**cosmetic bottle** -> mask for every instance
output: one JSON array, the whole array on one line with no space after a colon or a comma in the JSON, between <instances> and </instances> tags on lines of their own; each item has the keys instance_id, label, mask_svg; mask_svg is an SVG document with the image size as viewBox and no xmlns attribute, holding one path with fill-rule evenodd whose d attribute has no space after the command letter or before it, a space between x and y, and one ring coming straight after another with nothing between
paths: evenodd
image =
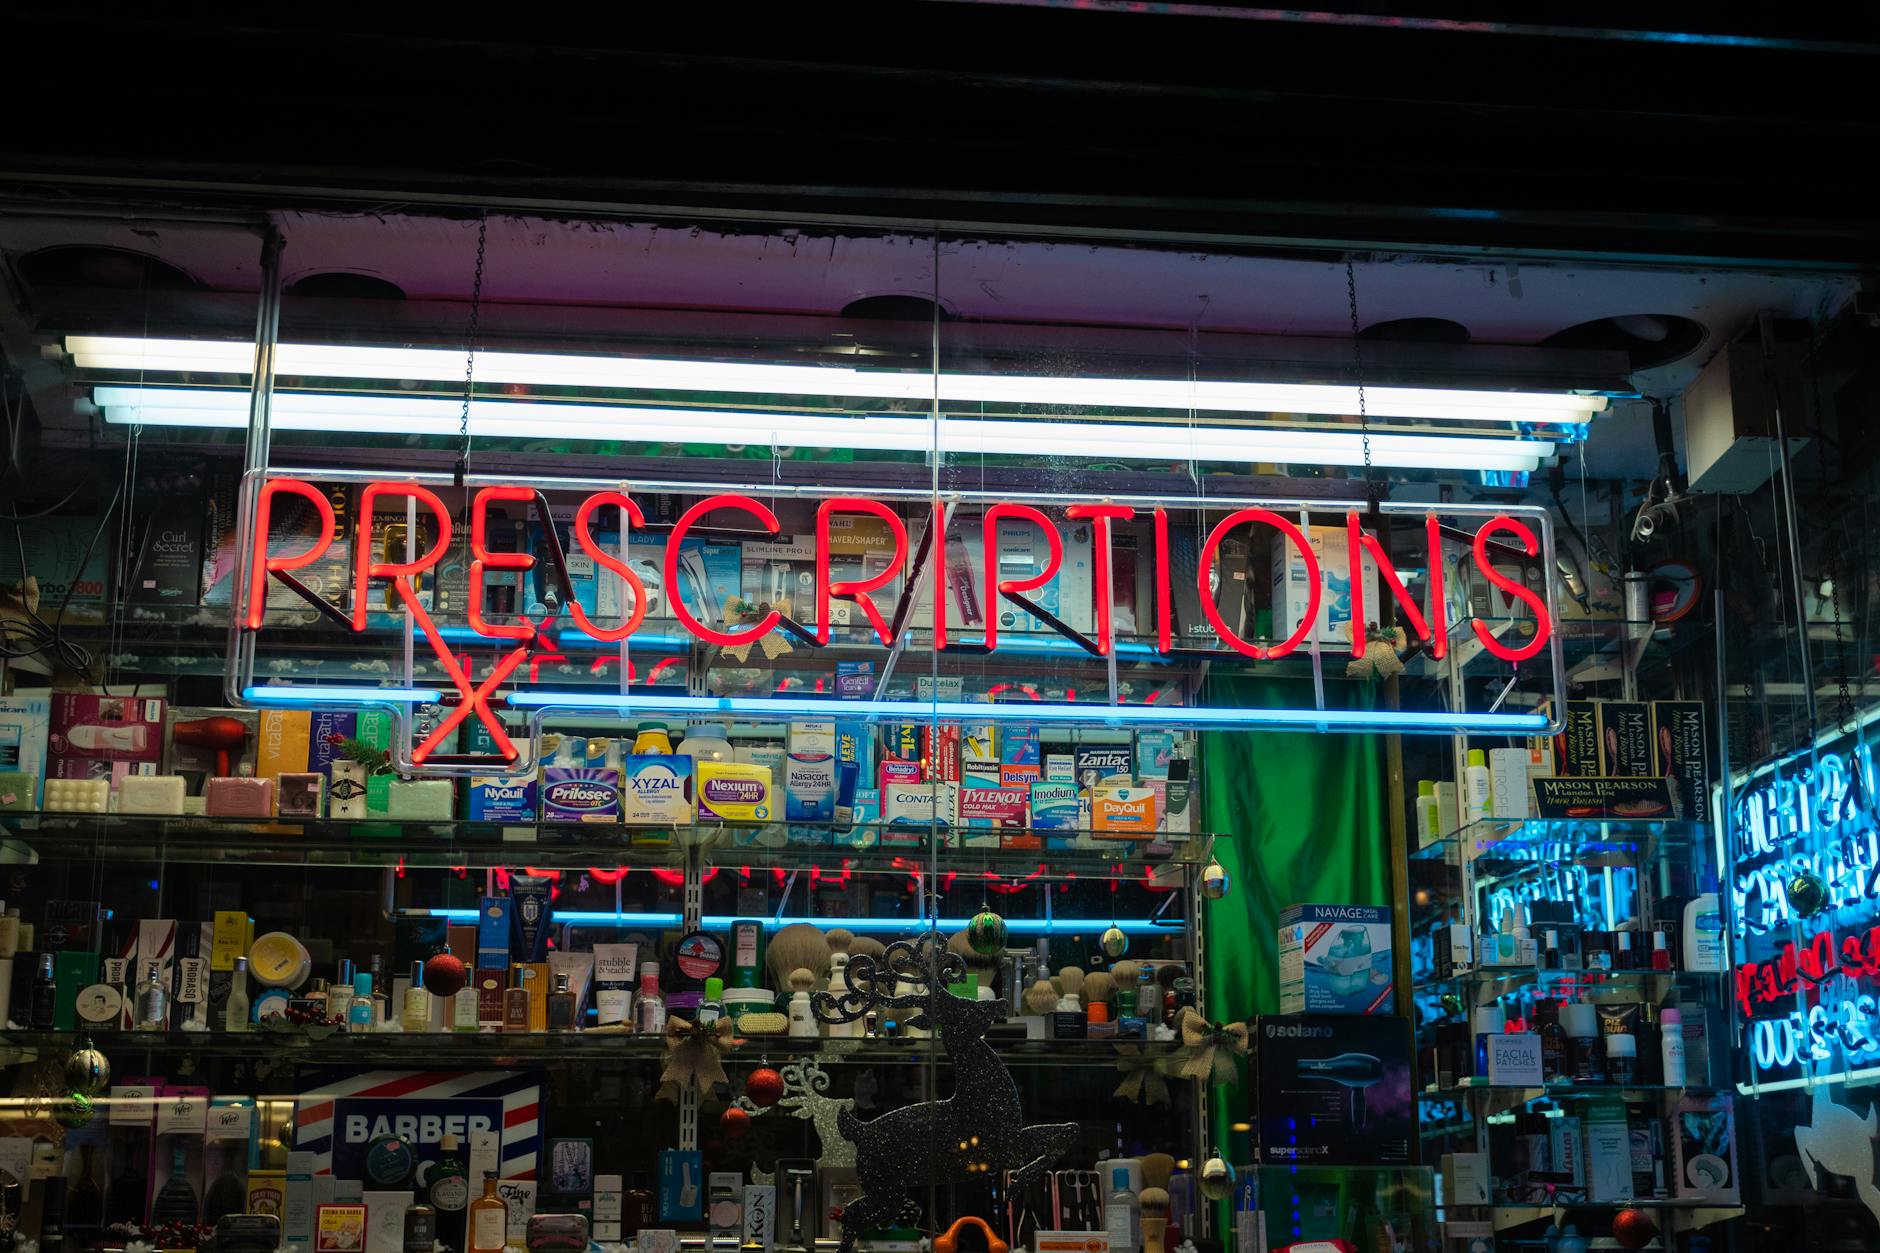
<instances>
[{"instance_id":1,"label":"cosmetic bottle","mask_svg":"<svg viewBox=\"0 0 1880 1253\"><path fill-rule=\"evenodd\" d=\"M1499 1002L1492 1002L1474 1007L1472 1014L1472 1030L1474 1045L1474 1075L1485 1081L1488 1072L1488 1037L1504 1033L1506 1026L1506 1014Z\"/></svg>"},{"instance_id":2,"label":"cosmetic bottle","mask_svg":"<svg viewBox=\"0 0 1880 1253\"><path fill-rule=\"evenodd\" d=\"M659 964L655 962L641 963L640 971L641 983L634 1003L636 1030L642 1034L662 1034L665 1029L667 1013L665 1003L659 988Z\"/></svg>"},{"instance_id":3,"label":"cosmetic bottle","mask_svg":"<svg viewBox=\"0 0 1880 1253\"><path fill-rule=\"evenodd\" d=\"M811 992L800 988L793 991L787 1006L788 1036L792 1038L816 1038L820 1034L811 1001Z\"/></svg>"},{"instance_id":4,"label":"cosmetic bottle","mask_svg":"<svg viewBox=\"0 0 1880 1253\"><path fill-rule=\"evenodd\" d=\"M234 967L224 1013L224 1030L231 1032L243 1032L249 1030L251 1013L251 1000L248 990L247 958L238 956L234 960Z\"/></svg>"},{"instance_id":5,"label":"cosmetic bottle","mask_svg":"<svg viewBox=\"0 0 1880 1253\"><path fill-rule=\"evenodd\" d=\"M1496 965L1514 965L1518 959L1519 945L1516 930L1516 909L1512 905L1503 912L1500 931L1496 938Z\"/></svg>"},{"instance_id":6,"label":"cosmetic bottle","mask_svg":"<svg viewBox=\"0 0 1880 1253\"><path fill-rule=\"evenodd\" d=\"M1480 749L1469 749L1467 754L1463 780L1464 786L1465 822L1474 822L1488 819L1493 815L1491 774L1489 770L1485 751Z\"/></svg>"},{"instance_id":7,"label":"cosmetic bottle","mask_svg":"<svg viewBox=\"0 0 1880 1253\"><path fill-rule=\"evenodd\" d=\"M1613 954L1613 969L1617 971L1629 971L1637 969L1636 954L1633 944L1633 932L1622 930L1614 934L1615 947Z\"/></svg>"},{"instance_id":8,"label":"cosmetic bottle","mask_svg":"<svg viewBox=\"0 0 1880 1253\"><path fill-rule=\"evenodd\" d=\"M1650 958L1650 970L1664 973L1672 970L1671 957L1668 946L1668 936L1662 928L1656 928L1652 934L1652 948Z\"/></svg>"},{"instance_id":9,"label":"cosmetic bottle","mask_svg":"<svg viewBox=\"0 0 1880 1253\"><path fill-rule=\"evenodd\" d=\"M504 990L502 1032L507 1033L529 1033L532 1028L532 1010L529 989L520 982L514 982Z\"/></svg>"},{"instance_id":10,"label":"cosmetic bottle","mask_svg":"<svg viewBox=\"0 0 1880 1253\"><path fill-rule=\"evenodd\" d=\"M1686 904L1683 922L1682 950L1685 970L1700 973L1718 973L1725 969L1726 956L1715 874L1707 872L1703 892Z\"/></svg>"},{"instance_id":11,"label":"cosmetic bottle","mask_svg":"<svg viewBox=\"0 0 1880 1253\"><path fill-rule=\"evenodd\" d=\"M697 1022L701 1025L711 1025L724 1016L723 1004L724 982L720 977L709 977L704 980L704 991L697 1013Z\"/></svg>"},{"instance_id":12,"label":"cosmetic bottle","mask_svg":"<svg viewBox=\"0 0 1880 1253\"><path fill-rule=\"evenodd\" d=\"M1564 1032L1559 1019L1559 1002L1544 1000L1536 1004L1537 1031L1541 1047L1543 1081L1547 1083L1560 1082L1564 1072L1566 1045Z\"/></svg>"},{"instance_id":13,"label":"cosmetic bottle","mask_svg":"<svg viewBox=\"0 0 1880 1253\"><path fill-rule=\"evenodd\" d=\"M1682 1088L1687 1084L1686 1064L1681 1011L1673 1006L1660 1010L1659 1019L1663 1073L1663 1082L1667 1087Z\"/></svg>"},{"instance_id":14,"label":"cosmetic bottle","mask_svg":"<svg viewBox=\"0 0 1880 1253\"><path fill-rule=\"evenodd\" d=\"M1140 993L1139 989L1120 987L1114 991L1114 1007L1116 1015L1117 1038L1140 1040L1146 1038L1146 1021L1141 1012L1139 1003Z\"/></svg>"},{"instance_id":15,"label":"cosmetic bottle","mask_svg":"<svg viewBox=\"0 0 1880 1253\"><path fill-rule=\"evenodd\" d=\"M1052 1017L1052 1034L1054 1039L1086 1039L1087 1025L1086 1015L1078 995L1068 993L1060 997Z\"/></svg>"},{"instance_id":16,"label":"cosmetic bottle","mask_svg":"<svg viewBox=\"0 0 1880 1253\"><path fill-rule=\"evenodd\" d=\"M385 1030L393 1020L393 1011L390 994L390 981L384 974L384 958L376 954L370 958L371 996L373 1007L371 1030Z\"/></svg>"},{"instance_id":17,"label":"cosmetic bottle","mask_svg":"<svg viewBox=\"0 0 1880 1253\"><path fill-rule=\"evenodd\" d=\"M419 1198L406 1208L403 1223L402 1253L432 1253L439 1235L436 1209Z\"/></svg>"},{"instance_id":18,"label":"cosmetic bottle","mask_svg":"<svg viewBox=\"0 0 1880 1253\"><path fill-rule=\"evenodd\" d=\"M1140 1248L1140 1218L1136 1195L1130 1188L1130 1170L1125 1166L1112 1166L1110 1195L1105 1208L1105 1227L1111 1249L1131 1253Z\"/></svg>"},{"instance_id":19,"label":"cosmetic bottle","mask_svg":"<svg viewBox=\"0 0 1880 1253\"><path fill-rule=\"evenodd\" d=\"M429 1204L436 1210L440 1238L447 1244L461 1249L469 1199L468 1168L461 1150L461 1140L456 1134L445 1133L439 1140L439 1157L421 1177L427 1190Z\"/></svg>"},{"instance_id":20,"label":"cosmetic bottle","mask_svg":"<svg viewBox=\"0 0 1880 1253\"><path fill-rule=\"evenodd\" d=\"M1417 832L1420 848L1442 837L1440 813L1434 780L1423 780L1419 782L1415 810L1416 814Z\"/></svg>"},{"instance_id":21,"label":"cosmetic bottle","mask_svg":"<svg viewBox=\"0 0 1880 1253\"><path fill-rule=\"evenodd\" d=\"M1607 1082L1617 1085L1628 1085L1636 1082L1637 1050L1636 1038L1628 1034L1610 1033L1602 1036L1605 1047L1607 1067Z\"/></svg>"},{"instance_id":22,"label":"cosmetic bottle","mask_svg":"<svg viewBox=\"0 0 1880 1253\"><path fill-rule=\"evenodd\" d=\"M411 984L404 995L400 1019L401 1028L408 1033L423 1033L429 1029L432 995L423 985L423 962L413 962Z\"/></svg>"},{"instance_id":23,"label":"cosmetic bottle","mask_svg":"<svg viewBox=\"0 0 1880 1253\"><path fill-rule=\"evenodd\" d=\"M153 962L148 969L148 978L137 998L135 1030L154 1032L168 1030L169 995L162 983L160 967ZM50 988L52 956L48 954L45 958L46 966L42 973L42 987ZM36 985L34 1008L36 1019L38 1015L40 987Z\"/></svg>"},{"instance_id":24,"label":"cosmetic bottle","mask_svg":"<svg viewBox=\"0 0 1880 1253\"><path fill-rule=\"evenodd\" d=\"M466 1242L467 1253L504 1253L507 1245L507 1205L497 1193L497 1178L494 1171L485 1171L482 1195L470 1204Z\"/></svg>"},{"instance_id":25,"label":"cosmetic bottle","mask_svg":"<svg viewBox=\"0 0 1880 1253\"><path fill-rule=\"evenodd\" d=\"M554 990L549 994L546 1004L546 1029L552 1032L569 1032L576 1029L576 997L572 990L569 973L556 973Z\"/></svg>"},{"instance_id":26,"label":"cosmetic bottle","mask_svg":"<svg viewBox=\"0 0 1880 1253\"><path fill-rule=\"evenodd\" d=\"M353 995L348 1006L348 1029L355 1033L369 1033L374 1030L376 1017L372 975L368 973L356 973L353 979Z\"/></svg>"},{"instance_id":27,"label":"cosmetic bottle","mask_svg":"<svg viewBox=\"0 0 1880 1253\"><path fill-rule=\"evenodd\" d=\"M55 955L48 952L40 956L30 1002L30 1026L36 1031L50 1031L54 1029L57 997ZM138 1000L136 1030L153 1030L164 1029L161 1020L156 1026L145 1028L143 1013L145 992L140 992ZM160 988L158 991L157 1013L160 1021L165 1011ZM156 976L157 968L154 964L151 968L153 980Z\"/></svg>"},{"instance_id":28,"label":"cosmetic bottle","mask_svg":"<svg viewBox=\"0 0 1880 1253\"><path fill-rule=\"evenodd\" d=\"M1600 1036L1600 1025L1596 1007L1586 1001L1563 1003L1560 1010L1561 1024L1566 1040L1565 1064L1568 1072L1567 1077L1574 1084L1594 1084L1605 1082L1604 1056Z\"/></svg>"},{"instance_id":29,"label":"cosmetic bottle","mask_svg":"<svg viewBox=\"0 0 1880 1253\"><path fill-rule=\"evenodd\" d=\"M831 958L831 971L826 991L833 997L839 999L850 992L847 976L848 957L844 954L834 954ZM860 1018L850 1022L838 1022L825 1024L826 1035L831 1038L860 1038L864 1030L864 1021Z\"/></svg>"},{"instance_id":30,"label":"cosmetic bottle","mask_svg":"<svg viewBox=\"0 0 1880 1253\"><path fill-rule=\"evenodd\" d=\"M327 990L327 1020L340 1022L342 1030L351 1030L350 1008L353 997L354 970L352 961L343 960L339 963L338 978Z\"/></svg>"}]
</instances>

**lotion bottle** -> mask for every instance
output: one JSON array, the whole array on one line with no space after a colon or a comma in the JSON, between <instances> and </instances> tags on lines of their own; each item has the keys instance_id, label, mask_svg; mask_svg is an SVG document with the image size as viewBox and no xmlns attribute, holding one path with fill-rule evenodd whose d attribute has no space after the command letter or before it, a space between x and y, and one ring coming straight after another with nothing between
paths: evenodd
<instances>
[{"instance_id":1,"label":"lotion bottle","mask_svg":"<svg viewBox=\"0 0 1880 1253\"><path fill-rule=\"evenodd\" d=\"M1463 781L1464 785L1465 822L1470 823L1487 819L1493 815L1491 776L1484 749L1469 749L1467 755Z\"/></svg>"},{"instance_id":2,"label":"lotion bottle","mask_svg":"<svg viewBox=\"0 0 1880 1253\"><path fill-rule=\"evenodd\" d=\"M1725 944L1715 876L1709 873L1705 881L1705 891L1685 905L1681 950L1686 970L1704 973L1719 973L1725 969Z\"/></svg>"},{"instance_id":3,"label":"lotion bottle","mask_svg":"<svg viewBox=\"0 0 1880 1253\"><path fill-rule=\"evenodd\" d=\"M1663 1066L1663 1081L1666 1087L1681 1088L1687 1084L1686 1062L1680 1010L1671 1006L1660 1010L1659 1019Z\"/></svg>"}]
</instances>

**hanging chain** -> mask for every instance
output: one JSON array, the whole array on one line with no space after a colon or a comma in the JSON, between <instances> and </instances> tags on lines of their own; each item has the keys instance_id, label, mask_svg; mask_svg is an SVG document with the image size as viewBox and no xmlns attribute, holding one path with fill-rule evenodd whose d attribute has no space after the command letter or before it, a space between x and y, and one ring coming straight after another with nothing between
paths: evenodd
<instances>
[{"instance_id":1,"label":"hanging chain","mask_svg":"<svg viewBox=\"0 0 1880 1253\"><path fill-rule=\"evenodd\" d=\"M1837 722L1842 729L1851 728L1854 716L1852 695L1850 689L1850 661L1845 638L1840 602L1842 587L1839 545L1830 548L1826 573L1829 584L1838 681Z\"/></svg>"},{"instance_id":2,"label":"hanging chain","mask_svg":"<svg viewBox=\"0 0 1880 1253\"><path fill-rule=\"evenodd\" d=\"M1364 477L1368 485L1373 478L1371 437L1368 421L1358 306L1355 288L1355 274L1351 254L1347 253L1345 260L1348 302L1362 439Z\"/></svg>"},{"instance_id":3,"label":"hanging chain","mask_svg":"<svg viewBox=\"0 0 1880 1253\"><path fill-rule=\"evenodd\" d=\"M479 217L476 255L470 313L466 342L466 358L464 392L460 416L460 451L455 473L455 485L462 488L469 470L472 445L469 422L473 392L474 366L480 330L480 312L485 269L487 234L487 212Z\"/></svg>"}]
</instances>

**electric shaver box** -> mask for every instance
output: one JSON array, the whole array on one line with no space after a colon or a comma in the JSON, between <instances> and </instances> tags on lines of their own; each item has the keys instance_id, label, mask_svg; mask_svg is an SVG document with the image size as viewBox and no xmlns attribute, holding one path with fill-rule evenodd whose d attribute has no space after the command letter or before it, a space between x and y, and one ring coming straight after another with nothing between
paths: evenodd
<instances>
[{"instance_id":1,"label":"electric shaver box","mask_svg":"<svg viewBox=\"0 0 1880 1253\"><path fill-rule=\"evenodd\" d=\"M1257 1078L1258 1158L1259 1164L1361 1166L1411 1164L1416 1125L1411 1073L1411 1040L1408 1020L1398 1017L1301 1014L1261 1016L1254 1021L1253 1062Z\"/></svg>"}]
</instances>

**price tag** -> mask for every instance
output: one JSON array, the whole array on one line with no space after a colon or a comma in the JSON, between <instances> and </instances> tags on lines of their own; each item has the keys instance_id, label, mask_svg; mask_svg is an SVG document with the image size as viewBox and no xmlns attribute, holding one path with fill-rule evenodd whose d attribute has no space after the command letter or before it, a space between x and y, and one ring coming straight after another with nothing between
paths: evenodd
<instances>
[{"instance_id":1,"label":"price tag","mask_svg":"<svg viewBox=\"0 0 1880 1253\"><path fill-rule=\"evenodd\" d=\"M1540 1036L1534 1033L1486 1035L1489 1083L1496 1086L1540 1087L1544 1083Z\"/></svg>"},{"instance_id":2,"label":"price tag","mask_svg":"<svg viewBox=\"0 0 1880 1253\"><path fill-rule=\"evenodd\" d=\"M205 1127L205 1138L212 1140L232 1139L248 1140L253 1119L253 1106L248 1104L217 1103L210 1106Z\"/></svg>"},{"instance_id":3,"label":"price tag","mask_svg":"<svg viewBox=\"0 0 1880 1253\"><path fill-rule=\"evenodd\" d=\"M111 1087L109 1121L113 1125L130 1125L147 1127L151 1124L154 1114L155 1088L148 1085L122 1085Z\"/></svg>"},{"instance_id":4,"label":"price tag","mask_svg":"<svg viewBox=\"0 0 1880 1253\"><path fill-rule=\"evenodd\" d=\"M171 1134L203 1135L206 1129L208 1102L207 1096L175 1096L161 1098L156 1105L156 1135L161 1136Z\"/></svg>"}]
</instances>

